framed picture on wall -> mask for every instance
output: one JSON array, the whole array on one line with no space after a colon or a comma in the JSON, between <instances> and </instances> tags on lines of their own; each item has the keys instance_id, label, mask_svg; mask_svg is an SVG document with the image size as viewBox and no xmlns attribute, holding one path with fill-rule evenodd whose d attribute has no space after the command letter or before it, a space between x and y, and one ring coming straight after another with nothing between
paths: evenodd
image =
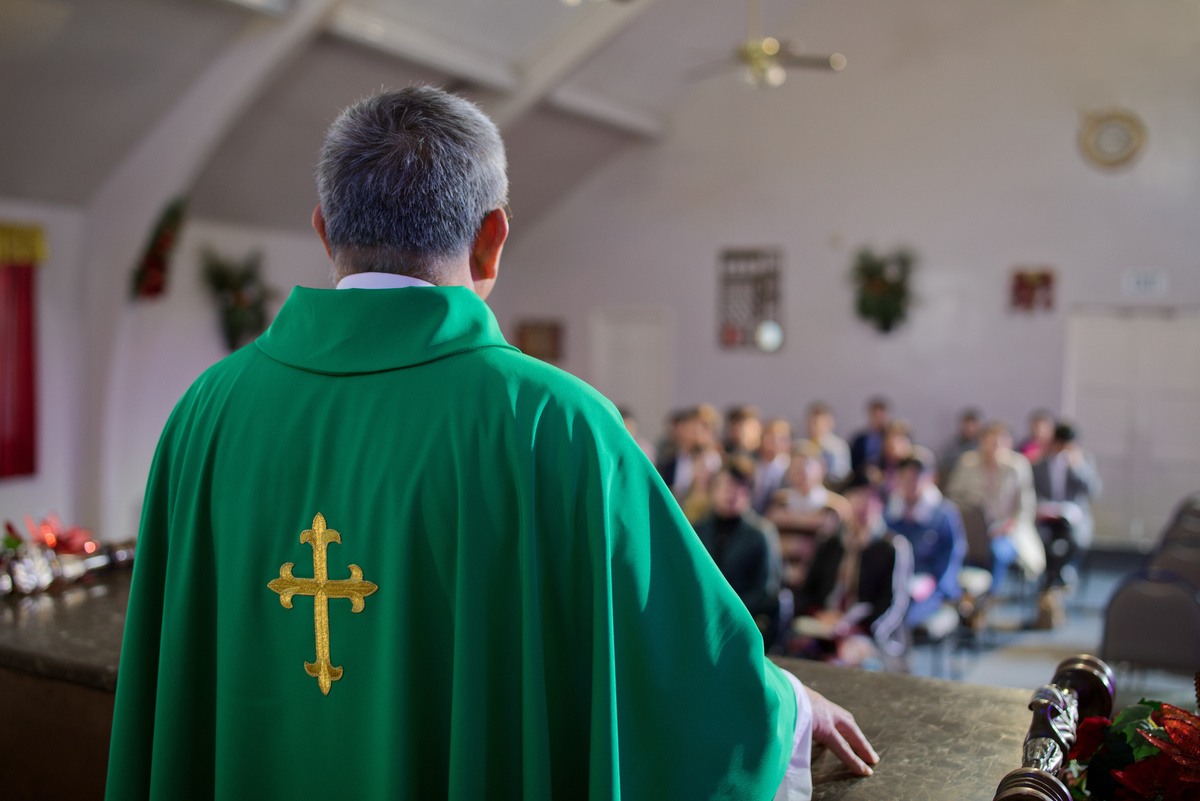
<instances>
[{"instance_id":1,"label":"framed picture on wall","mask_svg":"<svg viewBox=\"0 0 1200 801\"><path fill-rule=\"evenodd\" d=\"M563 357L563 324L557 320L523 320L518 323L517 330L516 345L524 353L547 362L558 363Z\"/></svg>"},{"instance_id":2,"label":"framed picture on wall","mask_svg":"<svg viewBox=\"0 0 1200 801\"><path fill-rule=\"evenodd\" d=\"M1035 267L1018 267L1013 270L1010 285L1010 308L1015 311L1027 312L1040 311L1053 311L1055 303L1056 278L1054 269L1044 266Z\"/></svg>"}]
</instances>

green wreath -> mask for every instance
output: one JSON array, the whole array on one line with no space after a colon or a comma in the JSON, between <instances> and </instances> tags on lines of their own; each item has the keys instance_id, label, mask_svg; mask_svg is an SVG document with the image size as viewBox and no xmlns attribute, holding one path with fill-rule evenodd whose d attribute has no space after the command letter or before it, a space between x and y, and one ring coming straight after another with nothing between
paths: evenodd
<instances>
[{"instance_id":1,"label":"green wreath","mask_svg":"<svg viewBox=\"0 0 1200 801\"><path fill-rule=\"evenodd\" d=\"M915 267L916 257L908 250L898 249L889 254L878 256L870 248L864 248L859 251L851 268L851 279L856 287L856 310L859 317L872 324L881 332L888 333L905 321L912 298L908 282Z\"/></svg>"},{"instance_id":2,"label":"green wreath","mask_svg":"<svg viewBox=\"0 0 1200 801\"><path fill-rule=\"evenodd\" d=\"M266 301L277 295L277 291L266 285L260 277L262 254L255 252L240 260L224 257L207 248L202 256L205 281L217 304L221 319L221 327L228 349L233 351L252 341L265 330L268 324L266 306Z\"/></svg>"}]
</instances>

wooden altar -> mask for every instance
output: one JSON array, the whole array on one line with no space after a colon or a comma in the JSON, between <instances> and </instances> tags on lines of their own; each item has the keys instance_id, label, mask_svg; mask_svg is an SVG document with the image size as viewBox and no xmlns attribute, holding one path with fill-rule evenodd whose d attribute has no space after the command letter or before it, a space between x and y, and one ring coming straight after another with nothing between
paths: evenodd
<instances>
[{"instance_id":1,"label":"wooden altar","mask_svg":"<svg viewBox=\"0 0 1200 801\"><path fill-rule=\"evenodd\" d=\"M3 796L10 801L67 797L78 799L102 798L115 686L130 576L127 571L109 574L61 592L0 600L0 697L5 701L0 723L0 753L4 754ZM1031 691L987 687L895 674L871 673L798 660L778 659L776 663L795 674L807 685L850 710L882 758L872 778L852 776L828 751L820 750L814 761L815 801L990 801L1001 776L1021 764L1021 745L1031 717L1026 707Z\"/></svg>"}]
</instances>

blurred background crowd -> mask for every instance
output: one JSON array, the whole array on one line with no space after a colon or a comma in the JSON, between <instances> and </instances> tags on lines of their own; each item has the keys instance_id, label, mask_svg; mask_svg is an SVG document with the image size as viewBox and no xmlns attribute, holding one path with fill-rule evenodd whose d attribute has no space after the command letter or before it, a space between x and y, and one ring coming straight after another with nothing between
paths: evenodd
<instances>
[{"instance_id":1,"label":"blurred background crowd","mask_svg":"<svg viewBox=\"0 0 1200 801\"><path fill-rule=\"evenodd\" d=\"M982 630L991 601L1008 592L1030 595L1028 627L1046 629L1064 624L1067 597L1075 589L1092 534L1090 502L1102 489L1093 459L1078 443L1074 426L1040 409L1030 414L1028 430L1017 440L1003 422L988 422L977 408L962 410L957 431L943 443L917 441L908 422L895 415L888 398L870 398L862 427L847 440L837 435L834 409L820 401L811 405L801 429L785 418L764 418L753 405L732 406L723 414L709 404L673 411L665 440L652 444L639 436L634 415L622 409L626 425L653 462L711 556L758 623L770 652L880 669L905 670L913 643L943 639L955 632Z\"/></svg>"}]
</instances>

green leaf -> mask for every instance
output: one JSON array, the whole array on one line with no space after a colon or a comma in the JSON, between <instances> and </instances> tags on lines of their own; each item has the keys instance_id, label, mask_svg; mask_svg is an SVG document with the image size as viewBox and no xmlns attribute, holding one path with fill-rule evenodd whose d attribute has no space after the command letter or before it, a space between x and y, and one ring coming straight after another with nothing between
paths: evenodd
<instances>
[{"instance_id":1,"label":"green leaf","mask_svg":"<svg viewBox=\"0 0 1200 801\"><path fill-rule=\"evenodd\" d=\"M1159 749L1144 739L1145 738L1137 737L1142 743L1131 743L1135 762L1157 755L1159 753Z\"/></svg>"},{"instance_id":2,"label":"green leaf","mask_svg":"<svg viewBox=\"0 0 1200 801\"><path fill-rule=\"evenodd\" d=\"M1112 728L1117 730L1121 730L1137 723L1138 721L1148 719L1154 710L1147 704L1139 703L1127 707L1119 713L1113 721Z\"/></svg>"},{"instance_id":3,"label":"green leaf","mask_svg":"<svg viewBox=\"0 0 1200 801\"><path fill-rule=\"evenodd\" d=\"M1143 730L1155 734L1162 731L1151 719L1151 715L1157 710L1155 703L1142 701L1144 702L1128 706L1117 715L1110 730L1122 743L1124 747L1114 749L1123 752L1127 750L1132 761L1139 761L1157 754L1160 750L1138 733Z\"/></svg>"},{"instance_id":4,"label":"green leaf","mask_svg":"<svg viewBox=\"0 0 1200 801\"><path fill-rule=\"evenodd\" d=\"M1070 790L1073 801L1092 801L1092 798L1087 789L1087 782L1088 774L1084 772L1077 783L1071 785Z\"/></svg>"}]
</instances>

